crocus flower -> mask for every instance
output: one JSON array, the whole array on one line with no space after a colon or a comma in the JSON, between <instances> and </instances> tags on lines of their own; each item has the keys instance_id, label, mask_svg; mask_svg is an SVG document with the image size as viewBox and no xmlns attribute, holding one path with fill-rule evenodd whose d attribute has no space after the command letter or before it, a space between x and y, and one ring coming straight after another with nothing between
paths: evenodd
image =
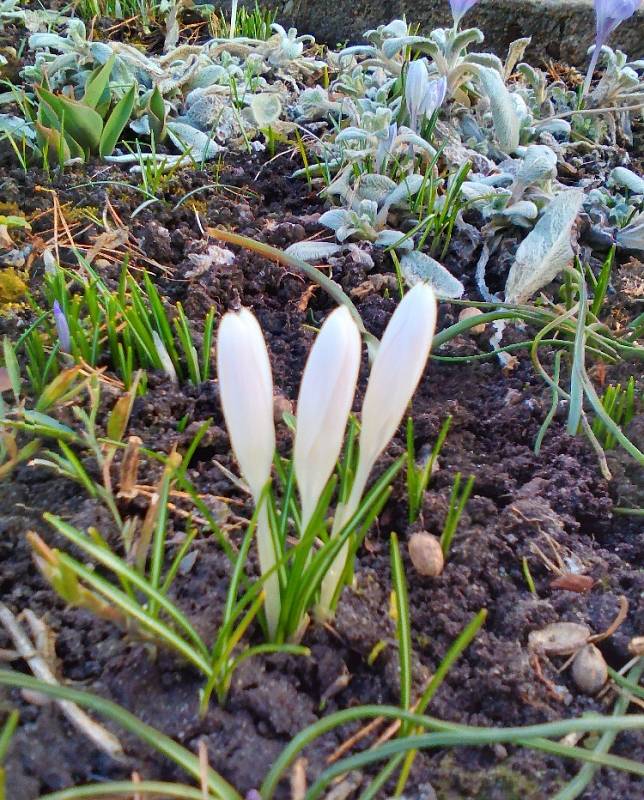
<instances>
[{"instance_id":1,"label":"crocus flower","mask_svg":"<svg viewBox=\"0 0 644 800\"><path fill-rule=\"evenodd\" d=\"M405 96L406 104L410 117L410 127L418 133L418 126L424 117L432 115L440 106L444 100L446 92L447 84L445 77L430 81L424 58L411 61L408 68L405 85Z\"/></svg>"},{"instance_id":2,"label":"crocus flower","mask_svg":"<svg viewBox=\"0 0 644 800\"><path fill-rule=\"evenodd\" d=\"M612 32L624 21L633 15L641 5L641 0L595 0L596 30L596 38L595 45L584 84L583 95L585 96L589 90L592 77L602 47Z\"/></svg>"},{"instance_id":3,"label":"crocus flower","mask_svg":"<svg viewBox=\"0 0 644 800\"><path fill-rule=\"evenodd\" d=\"M71 339L69 326L66 317L57 300L55 300L53 306L53 311L56 328L61 351L68 353L71 351Z\"/></svg>"},{"instance_id":4,"label":"crocus flower","mask_svg":"<svg viewBox=\"0 0 644 800\"><path fill-rule=\"evenodd\" d=\"M463 16L479 1L477 0L449 0L451 10L455 25L456 28Z\"/></svg>"},{"instance_id":5,"label":"crocus flower","mask_svg":"<svg viewBox=\"0 0 644 800\"><path fill-rule=\"evenodd\" d=\"M378 173L384 173L389 159L393 153L393 147L398 134L398 126L396 122L392 122L389 126L385 137L379 137L376 152L376 165Z\"/></svg>"},{"instance_id":6,"label":"crocus flower","mask_svg":"<svg viewBox=\"0 0 644 800\"><path fill-rule=\"evenodd\" d=\"M342 447L348 417L352 405L360 363L361 349L360 334L347 308L343 305L331 313L321 328L306 363L297 403L297 423L294 450L294 468L302 505L302 530L304 531L314 512L320 497L337 463Z\"/></svg>"},{"instance_id":7,"label":"crocus flower","mask_svg":"<svg viewBox=\"0 0 644 800\"><path fill-rule=\"evenodd\" d=\"M399 425L424 370L430 352L436 319L436 299L432 289L427 283L419 283L407 293L396 309L383 335L370 375L362 407L358 465L350 496L345 506L337 510L333 533L338 533L358 509L370 473L376 461L391 439ZM348 543L340 552L323 581L320 605L322 614L329 609L345 566L348 549Z\"/></svg>"},{"instance_id":8,"label":"crocus flower","mask_svg":"<svg viewBox=\"0 0 644 800\"><path fill-rule=\"evenodd\" d=\"M273 411L273 388L271 368L264 338L257 320L249 310L243 308L238 312L227 312L219 325L217 348L217 363L220 397L232 448L243 476L250 488L255 504L259 503L263 490L269 479L275 448L275 435ZM277 561L269 526L266 502L262 502L257 519L257 542L260 566L262 575L272 569ZM274 571L265 582L265 609L270 635L274 634L279 620L280 606L279 579Z\"/></svg>"}]
</instances>

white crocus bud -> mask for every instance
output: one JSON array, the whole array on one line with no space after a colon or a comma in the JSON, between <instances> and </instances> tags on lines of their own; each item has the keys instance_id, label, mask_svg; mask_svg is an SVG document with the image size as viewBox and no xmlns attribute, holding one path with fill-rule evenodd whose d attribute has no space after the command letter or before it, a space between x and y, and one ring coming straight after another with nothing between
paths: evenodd
<instances>
[{"instance_id":1,"label":"white crocus bud","mask_svg":"<svg viewBox=\"0 0 644 800\"><path fill-rule=\"evenodd\" d=\"M275 435L273 411L273 387L270 363L263 334L257 320L249 310L243 308L239 311L225 314L219 326L217 348L217 363L220 397L232 448L242 474L248 484L256 505L270 476L275 448ZM257 541L260 566L263 575L273 568L277 561L269 527L266 503L262 503L257 520ZM275 571L265 582L265 609L270 635L274 634L278 623L280 611L279 577Z\"/></svg>"},{"instance_id":2,"label":"white crocus bud","mask_svg":"<svg viewBox=\"0 0 644 800\"><path fill-rule=\"evenodd\" d=\"M428 82L421 106L421 114L426 117L431 117L434 112L441 106L445 99L447 88L447 82L446 77L442 76L439 78Z\"/></svg>"},{"instance_id":3,"label":"white crocus bud","mask_svg":"<svg viewBox=\"0 0 644 800\"><path fill-rule=\"evenodd\" d=\"M295 474L302 504L302 532L306 529L324 489L337 463L342 448L348 416L352 405L361 358L361 342L359 332L347 308L342 306L331 313L321 328L306 363L297 403L297 424L294 449Z\"/></svg>"},{"instance_id":4,"label":"white crocus bud","mask_svg":"<svg viewBox=\"0 0 644 800\"><path fill-rule=\"evenodd\" d=\"M424 59L418 59L410 62L405 81L405 96L406 106L410 116L410 127L416 132L418 118L421 113L429 79L428 73Z\"/></svg>"},{"instance_id":5,"label":"white crocus bud","mask_svg":"<svg viewBox=\"0 0 644 800\"><path fill-rule=\"evenodd\" d=\"M407 293L396 309L383 335L370 375L362 407L358 465L350 496L345 506L337 510L333 533L337 534L358 509L369 475L376 461L395 433L400 423L424 370L430 351L436 320L437 307L434 292L427 283L419 283ZM321 615L327 614L344 570L348 549L348 542L339 553L323 581L320 604Z\"/></svg>"}]
</instances>

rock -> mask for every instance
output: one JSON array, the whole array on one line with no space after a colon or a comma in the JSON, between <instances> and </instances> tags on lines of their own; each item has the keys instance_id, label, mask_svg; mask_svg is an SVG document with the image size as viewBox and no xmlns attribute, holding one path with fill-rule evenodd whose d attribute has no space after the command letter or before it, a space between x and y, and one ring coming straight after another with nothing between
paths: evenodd
<instances>
[{"instance_id":1,"label":"rock","mask_svg":"<svg viewBox=\"0 0 644 800\"><path fill-rule=\"evenodd\" d=\"M464 26L481 28L486 37L487 46L504 59L510 41L532 35L532 43L526 54L526 60L553 59L584 67L587 63L587 48L594 43L595 24L592 0L482 0L465 15ZM316 0L289 0L269 3L278 9L278 19L283 24L295 24L301 32L312 33L319 40L334 45L339 42L360 39L365 31L404 16L411 22L419 23L423 31L452 24L448 0L390 0L380 3L373 3L366 0L337 0L331 15L327 3ZM623 49L631 60L644 56L644 10L640 9L634 17L624 22L610 38L608 44ZM247 4L253 5L254 0L247 0Z\"/></svg>"}]
</instances>

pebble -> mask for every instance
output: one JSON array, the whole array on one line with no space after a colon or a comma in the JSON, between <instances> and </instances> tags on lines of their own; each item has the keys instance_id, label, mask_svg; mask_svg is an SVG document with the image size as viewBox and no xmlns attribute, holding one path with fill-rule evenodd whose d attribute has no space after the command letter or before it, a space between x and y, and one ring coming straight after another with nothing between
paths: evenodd
<instances>
[{"instance_id":1,"label":"pebble","mask_svg":"<svg viewBox=\"0 0 644 800\"><path fill-rule=\"evenodd\" d=\"M435 536L424 531L412 534L408 542L408 550L413 565L417 572L421 575L429 577L436 577L442 573L444 566L444 557L439 539Z\"/></svg>"}]
</instances>

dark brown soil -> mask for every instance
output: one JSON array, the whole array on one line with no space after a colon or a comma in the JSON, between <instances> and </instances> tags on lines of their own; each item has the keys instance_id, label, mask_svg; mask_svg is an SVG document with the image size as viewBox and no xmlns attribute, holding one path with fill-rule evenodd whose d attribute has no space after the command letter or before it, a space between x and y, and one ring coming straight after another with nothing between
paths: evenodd
<instances>
[{"instance_id":1,"label":"dark brown soil","mask_svg":"<svg viewBox=\"0 0 644 800\"><path fill-rule=\"evenodd\" d=\"M625 457L611 455L615 479L609 483L601 478L595 455L583 438L567 437L562 419L555 420L539 457L532 448L551 398L523 352L515 370L505 374L496 361L458 365L431 361L413 403L417 449L432 445L447 414L454 420L423 506L421 528L441 532L455 472L477 478L443 574L436 579L419 578L405 555L412 618L416 689L420 689L466 623L482 608L489 610L486 624L433 699L428 712L442 719L483 726L523 725L593 712L610 713L614 695L598 700L583 695L557 663L542 659L544 681L536 674L527 646L528 633L556 620L582 621L599 633L615 619L621 595L629 601L628 619L600 646L609 664L618 669L628 660L627 642L644 628L641 530L628 518L612 512L637 490L637 475ZM54 512L81 529L94 525L106 536L113 535L108 514L78 487L42 468L22 466L0 488L0 596L16 613L29 607L55 631L60 678L112 699L193 750L205 739L211 764L243 793L258 787L275 757L297 732L326 713L364 703L398 703L398 680L394 625L388 614L390 585L388 543L393 530L405 541L409 534L404 478L399 478L389 502L359 556L356 587L344 593L333 628L312 627L304 638L312 657L265 656L252 659L237 672L225 707L212 703L204 720L197 714L201 676L166 653L156 652L85 612L65 607L36 571L24 533L34 529L49 543L63 546L42 519L43 511ZM172 207L184 193L213 184L213 175L185 171L172 182L163 200L128 220L141 197L118 186L73 187L94 174L100 180L123 178L98 166L51 185L43 175L4 169L3 196L31 217L51 207L51 194L35 190L39 184L55 189L69 216L87 206L103 210L107 196L145 255L163 267L151 269L166 299L182 302L197 331L211 305L220 313L242 302L256 312L268 340L278 392L294 401L312 334L302 323L320 323L333 304L319 288L308 297L306 279L246 252L238 252L233 266L211 268L196 278L186 277L209 244L198 227L224 225L281 247L319 232L320 200L290 176L295 165L282 156L269 166L241 157L224 166L220 182L244 193L205 189L174 211ZM117 730L128 756L125 764L108 760L71 728L53 705L39 707L10 692L3 702L20 708L21 722L7 761L9 799L28 800L59 788L131 775L180 780L176 768L130 736ZM234 470L214 382L175 389L163 377L152 375L147 395L136 400L129 431L154 450L185 449L201 421L213 421L192 462L189 476L213 508L219 495L246 503L233 513L248 516L250 507L214 461ZM440 800L543 800L574 775L578 767L547 755L500 747L435 751L417 758L410 784L410 797L419 797L421 785L431 783ZM204 535L195 542L196 561L176 582L175 598L200 632L210 640L216 629L230 573L228 563L213 539ZM596 583L585 595L550 587L553 575L532 548L552 556L549 540ZM644 787L625 773L600 771L583 800L638 800ZM396 302L373 291L355 301L368 329L380 336ZM327 757L355 728L344 728L322 738L306 751L310 777L320 772ZM333 276L349 292L370 277L365 267L345 256L334 265ZM463 259L468 242L455 240L447 260L471 290L473 252ZM631 758L644 757L644 740L634 733L619 735L614 750ZM487 337L465 337L449 345L450 354L464 355L488 346ZM1 331L14 334L28 323L26 313L0 318ZM53 218L44 214L33 221L33 236L48 238ZM455 321L459 308L442 303L440 328ZM521 568L526 556L537 591L530 593ZM44 269L40 258L33 262L31 278L36 291ZM171 515L170 538L185 531L184 519ZM404 451L402 431L388 449L388 459ZM91 224L78 238L79 244L92 242L99 231ZM370 667L366 658L381 639L388 644ZM150 462L140 473L152 484L159 470ZM144 500L132 502L128 512L145 514ZM103 278L116 279L118 269L103 265ZM327 691L345 674L347 687ZM176 428L186 414L190 422L182 434ZM373 274L390 269L377 259ZM0 633L0 649L11 642Z\"/></svg>"}]
</instances>

